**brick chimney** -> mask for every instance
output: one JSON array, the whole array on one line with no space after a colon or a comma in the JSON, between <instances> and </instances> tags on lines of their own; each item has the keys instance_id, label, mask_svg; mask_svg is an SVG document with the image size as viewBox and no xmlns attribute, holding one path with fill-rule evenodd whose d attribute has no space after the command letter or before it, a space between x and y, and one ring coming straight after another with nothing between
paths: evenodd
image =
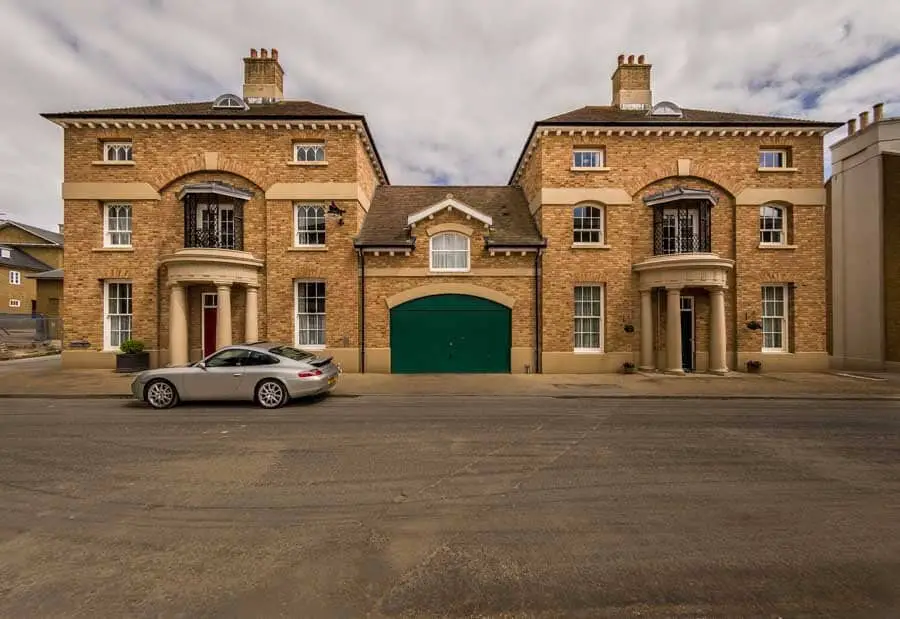
<instances>
[{"instance_id":1,"label":"brick chimney","mask_svg":"<svg viewBox=\"0 0 900 619\"><path fill-rule=\"evenodd\" d=\"M250 49L250 56L243 59L244 65L244 75L243 96L250 103L257 103L283 100L283 80L284 72L279 62L277 49L272 48L270 54L268 49L261 49L258 54L256 49Z\"/></svg>"},{"instance_id":2,"label":"brick chimney","mask_svg":"<svg viewBox=\"0 0 900 619\"><path fill-rule=\"evenodd\" d=\"M649 109L652 105L651 80L651 65L646 63L644 54L639 55L635 61L635 55L629 55L627 61L624 54L618 56L618 64L612 76L612 105L624 109Z\"/></svg>"}]
</instances>

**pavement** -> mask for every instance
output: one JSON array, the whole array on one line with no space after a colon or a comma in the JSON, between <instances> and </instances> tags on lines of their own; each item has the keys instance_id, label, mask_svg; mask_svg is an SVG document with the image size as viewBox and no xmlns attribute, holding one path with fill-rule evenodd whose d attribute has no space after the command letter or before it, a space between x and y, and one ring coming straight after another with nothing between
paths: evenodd
<instances>
[{"instance_id":1,"label":"pavement","mask_svg":"<svg viewBox=\"0 0 900 619\"><path fill-rule=\"evenodd\" d=\"M753 374L733 372L725 376L697 374L680 377L657 373L560 375L556 374L528 374L486 375L482 374L428 375L343 374L334 392L335 396L390 395L471 395L555 397L682 397L807 398L900 398L900 374L882 373L855 374L826 372L812 373L771 373ZM62 370L59 356L0 362L0 397L50 397L77 398L130 397L130 385L134 375L116 373L109 370Z\"/></svg>"},{"instance_id":2,"label":"pavement","mask_svg":"<svg viewBox=\"0 0 900 619\"><path fill-rule=\"evenodd\" d=\"M895 401L861 401L592 399L407 395L324 399L266 412L249 406L185 406L163 412L126 400L5 399L0 404L0 617L149 617L504 617L900 617L900 416Z\"/></svg>"}]
</instances>

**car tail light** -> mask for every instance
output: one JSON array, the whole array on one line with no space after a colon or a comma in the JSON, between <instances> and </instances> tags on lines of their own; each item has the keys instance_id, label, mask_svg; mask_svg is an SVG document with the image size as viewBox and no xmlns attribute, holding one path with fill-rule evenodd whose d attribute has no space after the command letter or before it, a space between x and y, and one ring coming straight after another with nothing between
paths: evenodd
<instances>
[{"instance_id":1,"label":"car tail light","mask_svg":"<svg viewBox=\"0 0 900 619\"><path fill-rule=\"evenodd\" d=\"M322 375L322 371L318 369L314 369L314 370L299 372L297 377L303 378L314 377Z\"/></svg>"}]
</instances>

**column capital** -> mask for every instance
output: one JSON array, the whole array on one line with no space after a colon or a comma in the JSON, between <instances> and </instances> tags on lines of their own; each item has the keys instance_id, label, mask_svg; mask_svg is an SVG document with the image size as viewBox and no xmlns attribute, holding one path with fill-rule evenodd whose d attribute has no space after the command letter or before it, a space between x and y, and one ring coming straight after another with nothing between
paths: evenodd
<instances>
[{"instance_id":1,"label":"column capital","mask_svg":"<svg viewBox=\"0 0 900 619\"><path fill-rule=\"evenodd\" d=\"M707 287L707 289L710 295L715 295L724 294L725 290L725 288L721 286L709 286L711 287Z\"/></svg>"},{"instance_id":2,"label":"column capital","mask_svg":"<svg viewBox=\"0 0 900 619\"><path fill-rule=\"evenodd\" d=\"M186 283L178 281L172 282L174 281L170 281L166 283L167 288L171 289L182 288L182 289L186 287Z\"/></svg>"},{"instance_id":3,"label":"column capital","mask_svg":"<svg viewBox=\"0 0 900 619\"><path fill-rule=\"evenodd\" d=\"M228 282L218 282L214 281L213 284L215 286L219 289L225 288L229 288L229 290L232 286L232 283Z\"/></svg>"},{"instance_id":4,"label":"column capital","mask_svg":"<svg viewBox=\"0 0 900 619\"><path fill-rule=\"evenodd\" d=\"M672 295L673 294L680 294L683 288L683 287L679 285L677 286L666 286L667 295L668 294Z\"/></svg>"}]
</instances>

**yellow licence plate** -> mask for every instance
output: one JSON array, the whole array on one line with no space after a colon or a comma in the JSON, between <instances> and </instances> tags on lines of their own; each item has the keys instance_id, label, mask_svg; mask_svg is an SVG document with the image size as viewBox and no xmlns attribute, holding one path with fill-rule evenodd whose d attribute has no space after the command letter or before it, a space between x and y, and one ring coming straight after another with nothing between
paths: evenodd
<instances>
[{"instance_id":1,"label":"yellow licence plate","mask_svg":"<svg viewBox=\"0 0 900 619\"><path fill-rule=\"evenodd\" d=\"M333 376L328 379L328 385L331 386L335 384L337 379L335 378L337 377Z\"/></svg>"}]
</instances>

